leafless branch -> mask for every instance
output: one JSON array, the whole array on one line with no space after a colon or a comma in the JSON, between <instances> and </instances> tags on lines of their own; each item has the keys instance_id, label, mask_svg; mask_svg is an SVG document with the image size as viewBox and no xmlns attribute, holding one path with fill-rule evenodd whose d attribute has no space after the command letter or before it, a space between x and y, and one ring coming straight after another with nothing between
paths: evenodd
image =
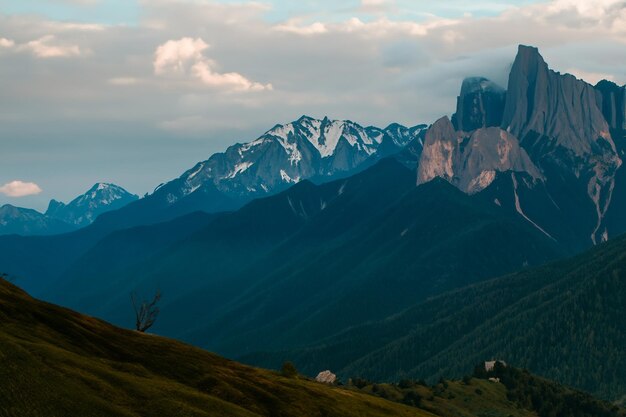
<instances>
[{"instance_id":1,"label":"leafless branch","mask_svg":"<svg viewBox=\"0 0 626 417\"><path fill-rule=\"evenodd\" d=\"M160 311L157 305L161 298L161 291L157 290L154 297L151 301L142 300L140 302L140 298L134 290L131 294L131 301L135 314L136 322L135 326L137 331L144 332L150 328L155 322Z\"/></svg>"}]
</instances>

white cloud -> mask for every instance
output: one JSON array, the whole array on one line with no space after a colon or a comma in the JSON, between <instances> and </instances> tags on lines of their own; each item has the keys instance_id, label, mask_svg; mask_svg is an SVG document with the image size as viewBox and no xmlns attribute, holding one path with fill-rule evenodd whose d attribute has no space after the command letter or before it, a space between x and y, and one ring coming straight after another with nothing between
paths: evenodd
<instances>
[{"instance_id":1,"label":"white cloud","mask_svg":"<svg viewBox=\"0 0 626 417\"><path fill-rule=\"evenodd\" d=\"M15 180L8 183L0 187L0 193L4 194L10 197L21 197L39 194L43 191L38 185L32 182L24 182L19 180Z\"/></svg>"},{"instance_id":2,"label":"white cloud","mask_svg":"<svg viewBox=\"0 0 626 417\"><path fill-rule=\"evenodd\" d=\"M113 77L115 78L110 78L108 81L109 84L117 86L126 86L135 85L141 83L142 81L141 79L133 77Z\"/></svg>"},{"instance_id":3,"label":"white cloud","mask_svg":"<svg viewBox=\"0 0 626 417\"><path fill-rule=\"evenodd\" d=\"M98 32L106 30L107 26L102 24L92 23L61 22L49 22L49 29L57 30L62 31L69 31Z\"/></svg>"},{"instance_id":4,"label":"white cloud","mask_svg":"<svg viewBox=\"0 0 626 417\"><path fill-rule=\"evenodd\" d=\"M232 89L238 91L255 91L272 90L273 86L270 84L262 84L257 82L253 82L238 73L218 73L212 70L210 61L206 60L204 61L200 61L193 65L192 69L192 73L205 84L214 87L223 87Z\"/></svg>"},{"instance_id":5,"label":"white cloud","mask_svg":"<svg viewBox=\"0 0 626 417\"><path fill-rule=\"evenodd\" d=\"M47 58L80 56L83 52L78 45L70 45L58 43L56 37L53 35L45 35L37 39L20 44L18 44L13 40L5 38L0 38L0 48L16 52L28 52L39 58Z\"/></svg>"},{"instance_id":6,"label":"white cloud","mask_svg":"<svg viewBox=\"0 0 626 417\"><path fill-rule=\"evenodd\" d=\"M424 37L431 31L442 27L456 25L458 20L437 18L421 23L410 21L394 21L384 17L365 22L356 16L340 23L332 23L326 24L318 22L311 24L302 24L302 19L292 19L284 23L274 25L273 30L292 33L297 35L308 36L335 33L339 34L343 33L361 35L359 36L382 38L389 38L397 36L409 36Z\"/></svg>"},{"instance_id":7,"label":"white cloud","mask_svg":"<svg viewBox=\"0 0 626 417\"><path fill-rule=\"evenodd\" d=\"M178 40L170 40L159 46L155 51L154 66L155 74L159 75L173 72L183 74L187 72L190 65L197 62L204 60L203 51L209 48L209 45L200 38L194 39L187 37Z\"/></svg>"},{"instance_id":8,"label":"white cloud","mask_svg":"<svg viewBox=\"0 0 626 417\"><path fill-rule=\"evenodd\" d=\"M153 64L155 75L190 75L207 86L234 91L260 91L273 89L272 84L263 84L252 81L237 72L219 73L214 68L216 64L202 53L210 47L202 38L195 38L185 37L178 40L170 40L161 45L156 49Z\"/></svg>"},{"instance_id":9,"label":"white cloud","mask_svg":"<svg viewBox=\"0 0 626 417\"><path fill-rule=\"evenodd\" d=\"M70 57L75 56L79 56L82 52L79 46L73 45L57 44L55 35L45 35L45 36L18 46L17 50L30 52L37 57L42 58Z\"/></svg>"},{"instance_id":10,"label":"white cloud","mask_svg":"<svg viewBox=\"0 0 626 417\"><path fill-rule=\"evenodd\" d=\"M15 46L15 42L13 40L4 38L0 38L0 48L12 48Z\"/></svg>"},{"instance_id":11,"label":"white cloud","mask_svg":"<svg viewBox=\"0 0 626 417\"><path fill-rule=\"evenodd\" d=\"M302 25L300 19L293 19L284 23L276 25L273 29L280 32L294 33L295 34L304 36L315 35L323 34L328 32L327 26L320 22L315 22L311 24L307 25Z\"/></svg>"}]
</instances>

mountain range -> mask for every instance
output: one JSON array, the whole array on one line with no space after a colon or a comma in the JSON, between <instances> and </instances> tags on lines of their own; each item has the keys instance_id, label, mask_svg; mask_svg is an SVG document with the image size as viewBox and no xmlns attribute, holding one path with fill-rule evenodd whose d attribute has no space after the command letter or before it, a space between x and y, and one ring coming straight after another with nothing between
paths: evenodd
<instances>
[{"instance_id":1,"label":"mountain range","mask_svg":"<svg viewBox=\"0 0 626 417\"><path fill-rule=\"evenodd\" d=\"M410 128L397 124L392 124L386 128L364 127L350 121L319 119L303 116L296 121L282 125L277 125L253 141L229 147L225 152L212 155L208 160L200 162L177 178L157 187L154 192L136 202L103 217L100 221L116 228L143 225L169 220L196 211L212 213L237 209L253 199L274 194L286 189L302 180L321 182L351 175L370 166L382 158L395 154L406 164L415 166L421 153L423 134L428 126L420 124Z\"/></svg>"},{"instance_id":2,"label":"mountain range","mask_svg":"<svg viewBox=\"0 0 626 417\"><path fill-rule=\"evenodd\" d=\"M40 297L123 326L132 326L128 295L134 291L146 294L159 288L164 295L156 331L256 365L276 367L290 359L309 374L328 367L342 374L388 380L461 374L486 357L502 357L545 375L613 400L620 399L626 388L621 313L623 240L613 238L626 231L626 176L622 162L626 140L624 88L606 81L593 85L550 69L535 47L520 46L505 89L480 76L464 80L454 115L437 120L432 126L367 128L348 122L303 118L289 124L276 126L254 141L237 145L200 163L146 197L99 216L92 224L70 233L53 236L0 236L0 265L20 285ZM546 263L588 251L579 257L542 267Z\"/></svg>"},{"instance_id":3,"label":"mountain range","mask_svg":"<svg viewBox=\"0 0 626 417\"><path fill-rule=\"evenodd\" d=\"M9 235L13 234L20 235L38 235L61 234L74 230L73 226L60 220L49 217L35 210L12 206L14 205L6 204L0 207L0 235Z\"/></svg>"},{"instance_id":4,"label":"mountain range","mask_svg":"<svg viewBox=\"0 0 626 417\"><path fill-rule=\"evenodd\" d=\"M91 224L99 215L109 211L116 210L138 199L136 195L131 194L117 185L105 183L97 183L90 189L67 204L52 199L45 214L35 210L6 205L0 208L0 235L7 235L14 234L26 236L31 235L52 235L66 233Z\"/></svg>"}]
</instances>

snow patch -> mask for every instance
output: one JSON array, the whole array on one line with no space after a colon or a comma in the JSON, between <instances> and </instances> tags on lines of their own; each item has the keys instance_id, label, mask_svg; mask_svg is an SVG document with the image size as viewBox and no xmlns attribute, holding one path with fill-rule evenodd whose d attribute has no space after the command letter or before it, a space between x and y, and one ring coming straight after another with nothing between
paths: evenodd
<instances>
[{"instance_id":1,"label":"snow patch","mask_svg":"<svg viewBox=\"0 0 626 417\"><path fill-rule=\"evenodd\" d=\"M251 167L255 163L251 162L243 162L238 164L237 164L232 172L227 175L226 178L231 179L240 174L244 172Z\"/></svg>"},{"instance_id":2,"label":"snow patch","mask_svg":"<svg viewBox=\"0 0 626 417\"><path fill-rule=\"evenodd\" d=\"M297 183L300 181L300 177L292 178L283 170L281 168L280 172L281 178L284 182L291 183Z\"/></svg>"},{"instance_id":3,"label":"snow patch","mask_svg":"<svg viewBox=\"0 0 626 417\"><path fill-rule=\"evenodd\" d=\"M204 167L204 164L199 164L198 168L188 176L188 180L190 180L194 178L199 172L201 172Z\"/></svg>"},{"instance_id":4,"label":"snow patch","mask_svg":"<svg viewBox=\"0 0 626 417\"><path fill-rule=\"evenodd\" d=\"M201 187L201 185L203 184L199 183L192 186L188 189L187 194L191 194Z\"/></svg>"}]
</instances>

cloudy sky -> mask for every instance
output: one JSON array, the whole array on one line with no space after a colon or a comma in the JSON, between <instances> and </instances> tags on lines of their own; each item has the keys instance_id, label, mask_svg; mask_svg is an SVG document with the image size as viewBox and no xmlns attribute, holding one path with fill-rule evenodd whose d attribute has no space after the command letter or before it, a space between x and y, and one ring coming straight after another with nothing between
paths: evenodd
<instances>
[{"instance_id":1,"label":"cloudy sky","mask_svg":"<svg viewBox=\"0 0 626 417\"><path fill-rule=\"evenodd\" d=\"M409 125L431 122L438 117L452 112L462 78L483 74L504 86L518 43L537 45L551 67L594 83L603 77L626 84L626 2L622 0L511 0L507 1L417 0L236 0L0 0L0 202L44 210L50 198L68 201L98 181L114 182L140 195L232 144L252 140L274 125L294 120L303 114L353 120L362 124L384 126L394 121Z\"/></svg>"}]
</instances>

